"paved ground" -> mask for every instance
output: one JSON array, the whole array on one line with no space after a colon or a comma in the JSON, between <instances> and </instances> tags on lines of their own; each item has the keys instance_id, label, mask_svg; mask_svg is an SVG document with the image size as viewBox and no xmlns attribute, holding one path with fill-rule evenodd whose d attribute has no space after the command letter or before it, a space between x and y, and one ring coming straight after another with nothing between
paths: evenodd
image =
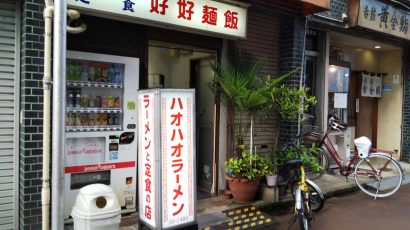
<instances>
[{"instance_id":1,"label":"paved ground","mask_svg":"<svg viewBox=\"0 0 410 230\"><path fill-rule=\"evenodd\" d=\"M392 196L387 198L374 200L360 191L346 195L333 197L326 200L324 208L314 215L315 219L311 224L312 229L325 230L352 230L350 229L371 230L386 229L390 230L403 229L410 229L410 222L409 218L410 208L410 184L402 185L399 191ZM274 216L274 219L277 223L277 230L288 229L288 222L291 217L289 213L285 215ZM297 223L294 223L291 229L298 229Z\"/></svg>"}]
</instances>

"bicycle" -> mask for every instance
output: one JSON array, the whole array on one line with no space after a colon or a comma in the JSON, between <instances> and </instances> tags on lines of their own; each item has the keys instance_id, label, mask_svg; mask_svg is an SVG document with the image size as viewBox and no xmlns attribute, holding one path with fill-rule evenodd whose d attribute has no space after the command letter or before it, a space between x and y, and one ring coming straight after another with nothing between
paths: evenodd
<instances>
[{"instance_id":1,"label":"bicycle","mask_svg":"<svg viewBox=\"0 0 410 230\"><path fill-rule=\"evenodd\" d=\"M303 163L300 159L293 159L287 161L282 167L279 171L278 174L285 180L287 185L291 188L295 201L294 214L291 221L291 226L297 219L301 229L308 230L310 226L310 222L313 218L312 215L312 211L318 211L323 208L324 202L324 196L322 192L318 186L312 181L306 178L305 170Z\"/></svg>"},{"instance_id":2,"label":"bicycle","mask_svg":"<svg viewBox=\"0 0 410 230\"><path fill-rule=\"evenodd\" d=\"M403 173L404 171L398 161L393 158L391 152L385 150L375 149L370 149L371 143L369 139L365 137L355 139L355 148L354 155L349 161L344 161L338 154L329 136L329 132L332 130L337 130L340 132L346 129L347 125L341 123L337 117L333 115L330 115L328 121L328 127L324 135L316 132L311 132L304 134L305 137L318 144L322 151L321 153L323 158L327 158L331 157L336 163L339 169L340 174L346 177L347 181L349 175L353 174L357 185L366 194L375 198L373 199L387 197L393 195L400 187L404 177ZM324 167L327 172L329 169L329 162ZM360 141L364 141L366 143L360 143Z\"/></svg>"}]
</instances>

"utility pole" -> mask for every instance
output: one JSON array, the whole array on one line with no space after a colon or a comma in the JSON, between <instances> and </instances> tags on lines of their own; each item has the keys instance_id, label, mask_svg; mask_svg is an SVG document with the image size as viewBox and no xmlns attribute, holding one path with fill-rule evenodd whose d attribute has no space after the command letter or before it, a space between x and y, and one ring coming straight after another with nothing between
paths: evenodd
<instances>
[{"instance_id":1,"label":"utility pole","mask_svg":"<svg viewBox=\"0 0 410 230\"><path fill-rule=\"evenodd\" d=\"M51 217L52 223L52 230L59 230L64 229L63 213L64 207L64 192L63 188L64 182L64 154L65 132L64 128L65 122L65 103L66 81L66 38L67 16L67 7L66 0L59 0L54 2L54 12L53 61L53 106L52 147L52 199L51 206L52 212Z\"/></svg>"}]
</instances>

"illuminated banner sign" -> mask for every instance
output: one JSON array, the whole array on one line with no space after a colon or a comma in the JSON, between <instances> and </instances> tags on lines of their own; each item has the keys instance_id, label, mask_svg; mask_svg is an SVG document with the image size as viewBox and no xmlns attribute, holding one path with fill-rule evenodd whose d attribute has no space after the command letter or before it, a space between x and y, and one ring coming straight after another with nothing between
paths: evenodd
<instances>
[{"instance_id":1,"label":"illuminated banner sign","mask_svg":"<svg viewBox=\"0 0 410 230\"><path fill-rule=\"evenodd\" d=\"M155 158L149 158L159 160L160 164L150 166L151 172L155 172L158 178L155 182L151 180L151 188L159 193L155 205L156 209L151 209L151 216L157 216L149 222L144 214L144 207L141 207L141 200L140 201L140 216L143 222L154 228L160 228L167 229L196 223L196 188L195 184L196 168L194 164L195 160L195 123L194 108L195 97L194 90L189 89L185 90L177 89L156 89L152 90L144 90L139 92L139 100L140 128L140 143L144 143L148 140L154 140L154 146L158 146L155 150ZM145 184L142 180L146 174L146 159L140 159L146 157L146 153L145 147L140 145L139 157L140 165L139 169L140 183L139 193L141 199L144 199L144 188ZM154 111L160 111L148 120L146 118L146 113L147 98L150 98L149 102ZM146 132L152 132L153 136L146 136ZM146 128L149 123L149 129ZM149 146L147 142L145 146Z\"/></svg>"},{"instance_id":2,"label":"illuminated banner sign","mask_svg":"<svg viewBox=\"0 0 410 230\"><path fill-rule=\"evenodd\" d=\"M160 150L157 146L158 145L156 137L159 133L157 121L158 121L155 108L154 93L138 94L138 113L139 121L138 158L139 166L138 164L139 187L138 191L139 197L139 211L141 220L155 228L157 227L157 220L156 222L158 208L157 203L157 189L156 185L158 182L157 177L157 167L156 163L157 155L157 151Z\"/></svg>"},{"instance_id":3,"label":"illuminated banner sign","mask_svg":"<svg viewBox=\"0 0 410 230\"><path fill-rule=\"evenodd\" d=\"M361 0L359 1L353 1L349 2L349 16L350 14L349 23L350 26L359 26L381 32L389 34L406 39L410 39L410 32L408 26L409 26L410 12L399 8L381 1L375 0Z\"/></svg>"},{"instance_id":4,"label":"illuminated banner sign","mask_svg":"<svg viewBox=\"0 0 410 230\"><path fill-rule=\"evenodd\" d=\"M67 3L70 7L88 10L92 12L109 14L126 18L136 19L142 22L149 23L153 22L163 26L173 25L181 28L196 29L200 31L204 31L224 35L242 38L246 38L247 13L247 9L242 7L210 0L128 0L121 1L104 0L68 0Z\"/></svg>"}]
</instances>

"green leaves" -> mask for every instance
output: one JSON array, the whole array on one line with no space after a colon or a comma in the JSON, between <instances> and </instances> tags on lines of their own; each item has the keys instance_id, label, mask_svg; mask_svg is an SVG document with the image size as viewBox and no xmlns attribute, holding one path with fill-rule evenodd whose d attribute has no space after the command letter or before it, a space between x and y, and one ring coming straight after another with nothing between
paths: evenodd
<instances>
[{"instance_id":1,"label":"green leaves","mask_svg":"<svg viewBox=\"0 0 410 230\"><path fill-rule=\"evenodd\" d=\"M301 159L304 165L308 167L310 167L313 172L320 172L322 169L317 159L317 158L319 154L319 147L314 144L310 144L312 145L303 145L297 146L291 145L293 146L288 146L285 150L281 152L277 155L277 159L278 165L282 166L283 165L289 160L294 159Z\"/></svg>"},{"instance_id":2,"label":"green leaves","mask_svg":"<svg viewBox=\"0 0 410 230\"><path fill-rule=\"evenodd\" d=\"M308 90L307 88L297 89L291 89L283 85L279 87L281 88L277 88L271 92L271 96L274 108L279 113L281 118L285 120L289 120L296 119L298 115L300 110L306 111L310 105L315 105L316 101L315 97L307 95Z\"/></svg>"},{"instance_id":3,"label":"green leaves","mask_svg":"<svg viewBox=\"0 0 410 230\"><path fill-rule=\"evenodd\" d=\"M265 89L271 100L271 104L274 109L279 113L281 119L285 120L289 120L296 119L298 115L300 110L306 111L310 105L315 105L316 101L315 97L307 95L308 89L304 87L300 89L293 89L288 87L284 85L278 86L279 82L290 76L294 73L300 71L300 68L296 68L296 69L283 75L273 79L272 80L269 76L265 78Z\"/></svg>"},{"instance_id":4,"label":"green leaves","mask_svg":"<svg viewBox=\"0 0 410 230\"><path fill-rule=\"evenodd\" d=\"M241 157L235 156L231 158L225 163L226 171L227 175L238 178L245 178L251 180L255 178L266 174L266 165L262 158L255 154L250 154L250 151L244 150L244 146L240 146L242 150Z\"/></svg>"},{"instance_id":5,"label":"green leaves","mask_svg":"<svg viewBox=\"0 0 410 230\"><path fill-rule=\"evenodd\" d=\"M210 87L215 90L220 90L222 98L225 103L229 104L239 112L251 112L258 109L268 102L266 95L260 87L259 75L265 62L262 61L257 61L246 69L237 68L231 65L223 66L212 65L213 70L216 75L215 77L215 81L211 83Z\"/></svg>"}]
</instances>

